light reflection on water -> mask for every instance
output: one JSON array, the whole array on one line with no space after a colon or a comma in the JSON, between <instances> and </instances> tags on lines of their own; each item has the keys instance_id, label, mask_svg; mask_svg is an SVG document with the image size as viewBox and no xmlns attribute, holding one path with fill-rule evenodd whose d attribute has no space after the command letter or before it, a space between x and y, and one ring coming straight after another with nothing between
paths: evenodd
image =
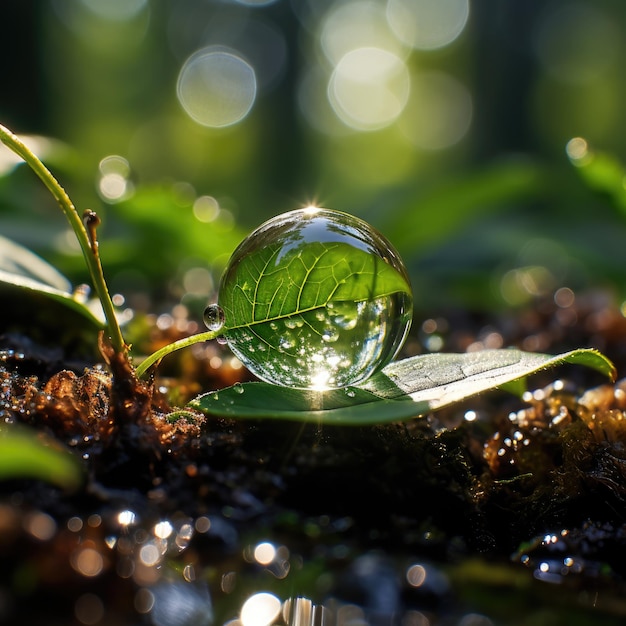
<instances>
[{"instance_id":1,"label":"light reflection on water","mask_svg":"<svg viewBox=\"0 0 626 626\"><path fill-rule=\"evenodd\" d=\"M243 540L226 515L203 515L195 519L179 514L149 521L144 514L128 508L104 515L85 518L71 517L61 531L73 547L70 564L75 573L87 582L111 573L127 581L132 590L132 608L154 626L376 626L396 623L405 626L431 626L438 605L450 595L450 582L439 568L418 559L394 559L376 550L353 556L348 546L336 541L326 544L321 535L332 527L334 534L346 529L340 520L332 521L324 516L318 520L317 541L312 553L306 556L299 551L302 545L287 545L272 535ZM74 614L80 624L108 623L108 599L87 591L75 600ZM483 620L466 622L489 625L488 617L470 614ZM461 612L450 624L461 624L465 616Z\"/></svg>"}]
</instances>

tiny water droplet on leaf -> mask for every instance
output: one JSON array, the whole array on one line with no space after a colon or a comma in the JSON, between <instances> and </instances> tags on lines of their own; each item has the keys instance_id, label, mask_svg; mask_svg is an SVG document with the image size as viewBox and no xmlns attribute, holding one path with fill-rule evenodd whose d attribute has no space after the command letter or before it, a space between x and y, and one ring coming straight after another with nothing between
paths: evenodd
<instances>
[{"instance_id":1,"label":"tiny water droplet on leaf","mask_svg":"<svg viewBox=\"0 0 626 626\"><path fill-rule=\"evenodd\" d=\"M208 329L212 331L219 331L223 327L225 318L223 309L218 304L212 304L207 306L204 312L204 322Z\"/></svg>"},{"instance_id":2,"label":"tiny water droplet on leaf","mask_svg":"<svg viewBox=\"0 0 626 626\"><path fill-rule=\"evenodd\" d=\"M307 208L282 214L264 223L239 245L233 254L221 280L218 300L224 335L232 351L247 368L264 381L278 385L306 389L336 389L362 382L393 359L406 337L411 323L413 302L409 278L399 255L385 238L367 223L353 216L333 210ZM205 322L210 327L207 313L216 314L210 305L205 313ZM260 343L267 348L260 353L253 348Z\"/></svg>"}]
</instances>

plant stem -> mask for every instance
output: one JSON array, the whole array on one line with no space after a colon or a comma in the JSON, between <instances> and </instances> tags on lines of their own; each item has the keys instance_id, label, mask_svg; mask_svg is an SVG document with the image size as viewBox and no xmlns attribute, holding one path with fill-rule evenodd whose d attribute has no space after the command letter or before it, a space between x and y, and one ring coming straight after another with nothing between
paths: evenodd
<instances>
[{"instance_id":1,"label":"plant stem","mask_svg":"<svg viewBox=\"0 0 626 626\"><path fill-rule=\"evenodd\" d=\"M91 241L81 218L68 195L51 173L34 153L13 133L5 127L0 124L0 139L6 146L23 159L41 180L56 200L65 214L78 240L90 274L97 295L103 308L112 347L117 353L126 354L127 348L118 323L98 255L93 253Z\"/></svg>"},{"instance_id":2,"label":"plant stem","mask_svg":"<svg viewBox=\"0 0 626 626\"><path fill-rule=\"evenodd\" d=\"M189 336L167 345L148 356L136 367L136 374L139 379L154 363L159 362L162 358L179 349L187 347L200 342L212 340L221 335L221 331L208 331Z\"/></svg>"}]
</instances>

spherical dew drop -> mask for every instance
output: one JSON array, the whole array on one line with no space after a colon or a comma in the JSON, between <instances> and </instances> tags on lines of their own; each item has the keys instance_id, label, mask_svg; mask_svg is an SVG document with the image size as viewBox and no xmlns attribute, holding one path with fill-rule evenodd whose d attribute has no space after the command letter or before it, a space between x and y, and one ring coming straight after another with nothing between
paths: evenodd
<instances>
[{"instance_id":1,"label":"spherical dew drop","mask_svg":"<svg viewBox=\"0 0 626 626\"><path fill-rule=\"evenodd\" d=\"M407 271L398 253L387 239L363 220L348 214L328 209L310 207L282 214L265 222L240 244L231 257L220 282L218 308L207 307L204 320L209 328L221 329L226 318L229 326L222 333L234 354L257 377L272 384L303 389L339 389L359 384L395 358L407 335L412 321L413 296ZM253 350L259 342L268 348L262 352ZM252 284L254 289L244 288Z\"/></svg>"},{"instance_id":2,"label":"spherical dew drop","mask_svg":"<svg viewBox=\"0 0 626 626\"><path fill-rule=\"evenodd\" d=\"M212 331L218 331L224 326L225 317L223 309L218 304L212 304L207 306L204 312L204 322L208 329Z\"/></svg>"}]
</instances>

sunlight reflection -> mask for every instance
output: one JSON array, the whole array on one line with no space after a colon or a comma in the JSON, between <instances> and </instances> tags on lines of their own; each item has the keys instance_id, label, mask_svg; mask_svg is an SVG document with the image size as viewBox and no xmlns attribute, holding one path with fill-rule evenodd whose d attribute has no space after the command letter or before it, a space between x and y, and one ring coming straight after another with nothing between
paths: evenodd
<instances>
[{"instance_id":1,"label":"sunlight reflection","mask_svg":"<svg viewBox=\"0 0 626 626\"><path fill-rule=\"evenodd\" d=\"M323 369L312 375L311 380L310 389L317 391L323 391L328 389L328 384L331 377L331 373L327 370Z\"/></svg>"},{"instance_id":2,"label":"sunlight reflection","mask_svg":"<svg viewBox=\"0 0 626 626\"><path fill-rule=\"evenodd\" d=\"M242 626L268 626L273 623L280 613L282 603L279 598L270 593L265 592L261 592L253 595L245 601L241 610L240 619Z\"/></svg>"},{"instance_id":3,"label":"sunlight reflection","mask_svg":"<svg viewBox=\"0 0 626 626\"><path fill-rule=\"evenodd\" d=\"M587 164L591 157L587 141L583 138L579 137L574 137L566 144L566 153L569 159L576 165L582 165Z\"/></svg>"},{"instance_id":4,"label":"sunlight reflection","mask_svg":"<svg viewBox=\"0 0 626 626\"><path fill-rule=\"evenodd\" d=\"M325 16L321 29L320 41L324 53L330 62L335 66L343 56L352 50L367 46L389 50L397 54L401 54L404 47L391 31L385 17L385 10L383 5L372 0L358 0L350 2L338 4Z\"/></svg>"},{"instance_id":5,"label":"sunlight reflection","mask_svg":"<svg viewBox=\"0 0 626 626\"><path fill-rule=\"evenodd\" d=\"M254 549L254 557L257 562L262 565L269 565L275 559L276 555L276 548L272 543L268 542L260 542Z\"/></svg>"},{"instance_id":6,"label":"sunlight reflection","mask_svg":"<svg viewBox=\"0 0 626 626\"><path fill-rule=\"evenodd\" d=\"M250 113L256 97L257 83L254 69L242 58L232 51L219 47L210 47L197 52L187 59L179 74L177 88L178 99L186 113L195 121L204 126L217 128L230 126L241 121Z\"/></svg>"},{"instance_id":7,"label":"sunlight reflection","mask_svg":"<svg viewBox=\"0 0 626 626\"><path fill-rule=\"evenodd\" d=\"M469 0L389 0L387 7L387 18L391 27L399 39L412 47L423 50L432 50L446 46L453 42L462 32L468 20L469 14Z\"/></svg>"},{"instance_id":8,"label":"sunlight reflection","mask_svg":"<svg viewBox=\"0 0 626 626\"><path fill-rule=\"evenodd\" d=\"M133 185L128 179L130 172L130 166L128 161L123 157L116 155L110 155L101 160L99 166L99 177L97 185L98 192L102 199L109 202L116 202L124 199L131 195L133 190Z\"/></svg>"},{"instance_id":9,"label":"sunlight reflection","mask_svg":"<svg viewBox=\"0 0 626 626\"><path fill-rule=\"evenodd\" d=\"M380 48L366 47L353 50L344 55L337 65L331 77L328 88L328 97L335 112L344 124L358 130L377 130L392 124L402 112L407 103L410 90L410 77L405 62L393 53Z\"/></svg>"}]
</instances>

